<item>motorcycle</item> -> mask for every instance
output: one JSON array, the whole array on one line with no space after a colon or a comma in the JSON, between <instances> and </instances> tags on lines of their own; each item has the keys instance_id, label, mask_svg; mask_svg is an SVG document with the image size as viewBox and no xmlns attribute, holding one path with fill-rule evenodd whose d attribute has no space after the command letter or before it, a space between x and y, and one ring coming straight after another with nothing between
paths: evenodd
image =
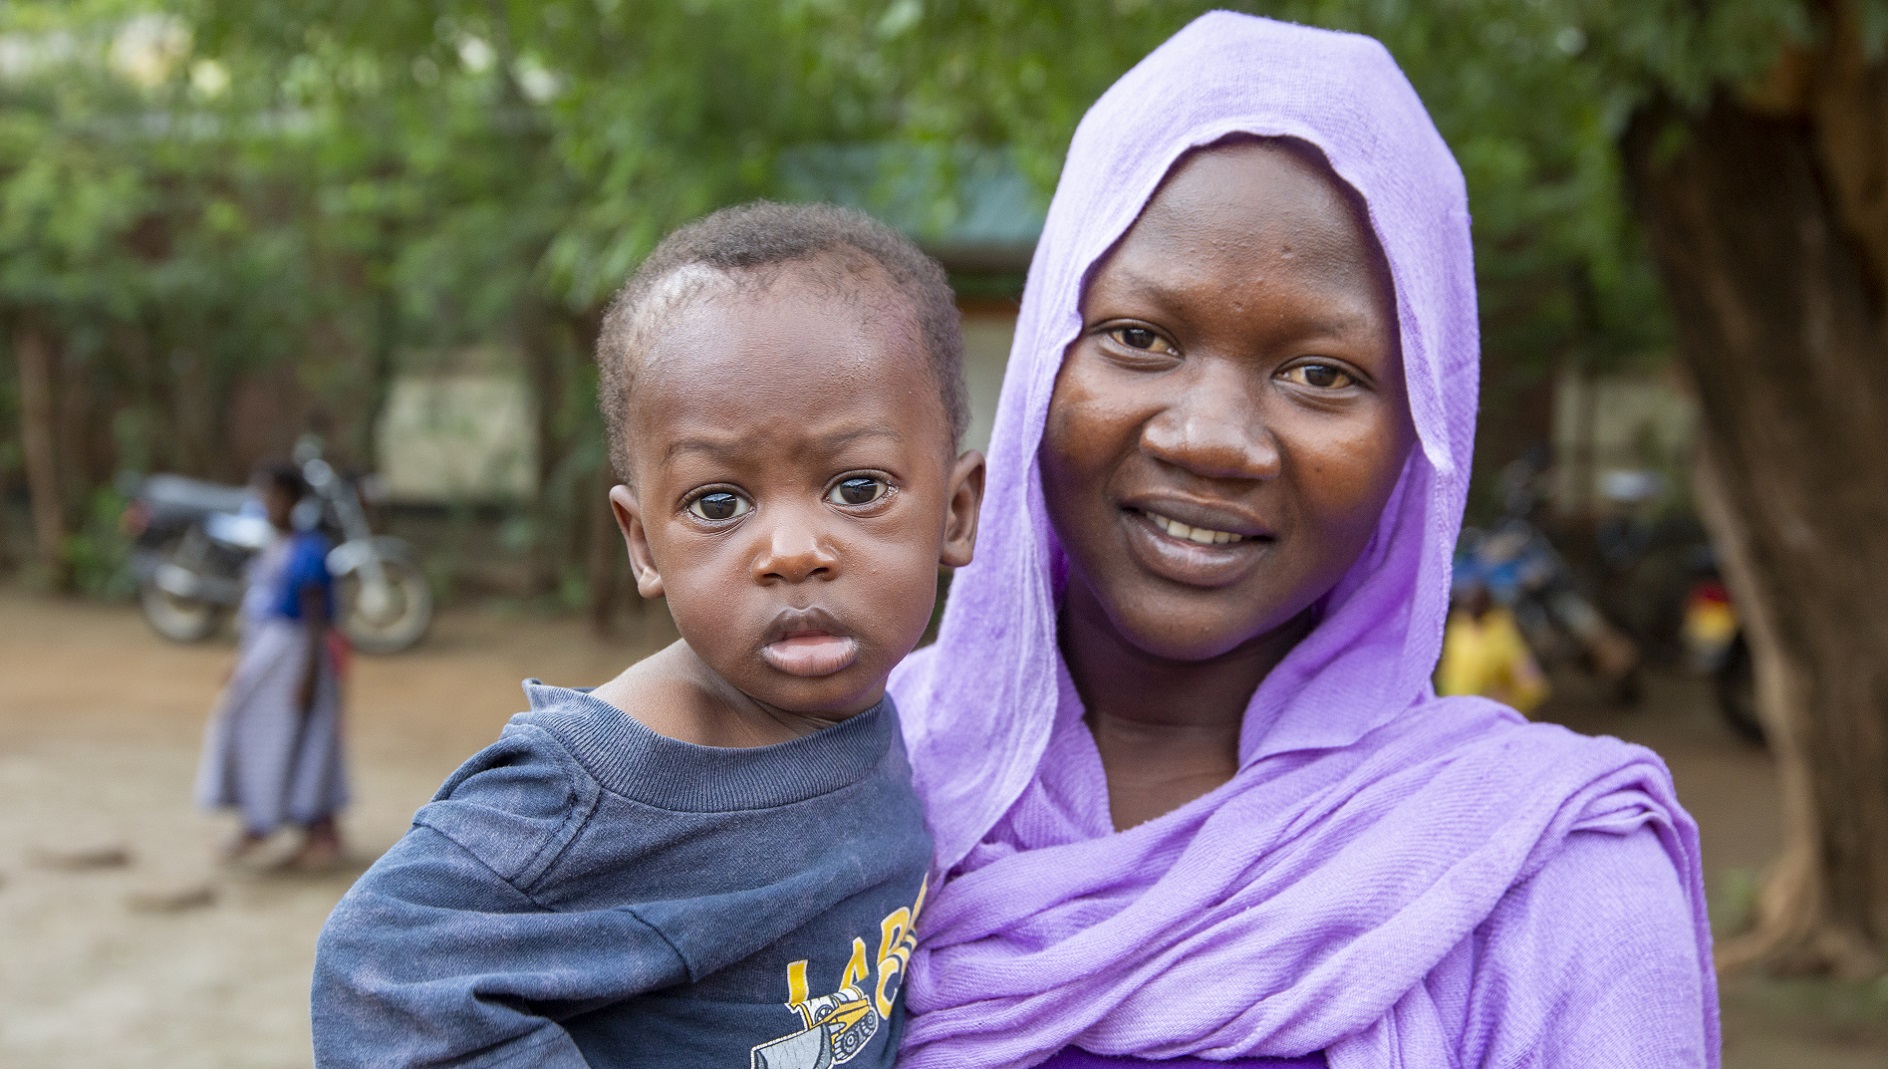
<instances>
[{"instance_id":1,"label":"motorcycle","mask_svg":"<svg viewBox=\"0 0 1888 1069\"><path fill-rule=\"evenodd\" d=\"M1757 716L1751 655L1738 613L1720 575L1716 553L1701 523L1691 516L1651 516L1639 506L1657 495L1656 477L1647 472L1611 473L1605 495L1614 510L1598 528L1600 603L1609 618L1621 621L1642 647L1663 663L1682 662L1692 673L1710 679L1718 713L1737 734L1759 745L1766 740Z\"/></svg>"},{"instance_id":2,"label":"motorcycle","mask_svg":"<svg viewBox=\"0 0 1888 1069\"><path fill-rule=\"evenodd\" d=\"M1748 741L1759 744L1766 743L1765 731L1757 712L1753 665L1748 643L1728 590L1717 573L1715 557L1706 546L1699 555L1698 570L1701 574L1686 595L1682 612L1681 639L1693 671L1711 678L1718 710L1730 728Z\"/></svg>"},{"instance_id":3,"label":"motorcycle","mask_svg":"<svg viewBox=\"0 0 1888 1069\"><path fill-rule=\"evenodd\" d=\"M276 535L252 490L159 473L135 481L122 523L133 539L132 566L138 580L140 611L152 628L165 638L180 642L202 641L214 635L242 600L245 567ZM296 523L320 527L335 543L326 560L336 584L338 628L354 648L370 653L395 653L414 646L429 629L435 605L415 551L403 539L374 535L365 513L362 481L342 477L323 457L319 440L307 435L296 444L294 458L311 492L297 508Z\"/></svg>"}]
</instances>

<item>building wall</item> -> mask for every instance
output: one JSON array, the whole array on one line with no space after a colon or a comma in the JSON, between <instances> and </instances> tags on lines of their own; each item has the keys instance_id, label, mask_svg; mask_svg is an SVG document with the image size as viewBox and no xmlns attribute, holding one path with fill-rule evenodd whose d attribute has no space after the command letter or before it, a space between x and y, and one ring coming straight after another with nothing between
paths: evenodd
<instances>
[{"instance_id":1,"label":"building wall","mask_svg":"<svg viewBox=\"0 0 1888 1069\"><path fill-rule=\"evenodd\" d=\"M526 386L515 377L497 373L452 373L444 374L403 374L395 379L378 427L378 467L390 501L415 504L504 502L526 499L534 493L535 452L532 429L532 403Z\"/></svg>"},{"instance_id":2,"label":"building wall","mask_svg":"<svg viewBox=\"0 0 1888 1069\"><path fill-rule=\"evenodd\" d=\"M1560 480L1555 496L1563 515L1604 511L1636 483L1655 492L1650 499L1668 504L1687 504L1698 419L1695 401L1676 372L1669 369L1635 374L1616 374L1593 379L1565 373L1556 384L1554 411L1554 449ZM1646 477L1654 479L1655 487L1645 487Z\"/></svg>"},{"instance_id":3,"label":"building wall","mask_svg":"<svg viewBox=\"0 0 1888 1069\"><path fill-rule=\"evenodd\" d=\"M1018 318L1014 309L991 305L969 307L964 310L965 374L972 416L962 445L967 449L987 450L1003 378Z\"/></svg>"},{"instance_id":4,"label":"building wall","mask_svg":"<svg viewBox=\"0 0 1888 1069\"><path fill-rule=\"evenodd\" d=\"M407 371L396 378L379 423L377 468L385 482L389 501L402 504L501 503L526 499L535 492L531 397L522 380L501 370L454 370ZM1014 302L978 302L964 306L965 369L971 413L963 448L986 450L1017 320Z\"/></svg>"}]
</instances>

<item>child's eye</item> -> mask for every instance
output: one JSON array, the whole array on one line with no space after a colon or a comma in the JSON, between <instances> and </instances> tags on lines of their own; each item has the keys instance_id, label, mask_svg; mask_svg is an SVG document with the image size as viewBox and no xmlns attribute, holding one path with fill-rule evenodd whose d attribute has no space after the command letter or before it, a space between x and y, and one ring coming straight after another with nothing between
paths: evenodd
<instances>
[{"instance_id":1,"label":"child's eye","mask_svg":"<svg viewBox=\"0 0 1888 1069\"><path fill-rule=\"evenodd\" d=\"M1348 387L1356 383L1355 376L1334 364L1313 362L1294 366L1285 370L1282 376L1294 383L1319 389L1336 389Z\"/></svg>"},{"instance_id":2,"label":"child's eye","mask_svg":"<svg viewBox=\"0 0 1888 1069\"><path fill-rule=\"evenodd\" d=\"M688 510L700 519L716 522L731 520L745 514L751 507L748 502L738 495L727 491L714 491L696 498L688 504Z\"/></svg>"},{"instance_id":3,"label":"child's eye","mask_svg":"<svg viewBox=\"0 0 1888 1069\"><path fill-rule=\"evenodd\" d=\"M845 479L834 486L827 494L827 500L835 504L854 506L868 504L882 498L889 488L883 480L871 477L858 476Z\"/></svg>"},{"instance_id":4,"label":"child's eye","mask_svg":"<svg viewBox=\"0 0 1888 1069\"><path fill-rule=\"evenodd\" d=\"M1121 326L1108 329L1107 334L1121 345L1134 350L1166 355L1176 352L1174 347L1156 331L1145 327L1135 326Z\"/></svg>"}]
</instances>

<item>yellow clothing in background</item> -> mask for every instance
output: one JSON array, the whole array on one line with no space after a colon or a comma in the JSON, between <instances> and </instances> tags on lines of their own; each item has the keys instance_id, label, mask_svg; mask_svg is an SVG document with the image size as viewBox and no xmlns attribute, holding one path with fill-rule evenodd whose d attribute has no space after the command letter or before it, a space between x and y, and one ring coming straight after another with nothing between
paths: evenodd
<instances>
[{"instance_id":1,"label":"yellow clothing in background","mask_svg":"<svg viewBox=\"0 0 1888 1069\"><path fill-rule=\"evenodd\" d=\"M1482 695L1509 705L1526 714L1539 705L1549 694L1549 684L1527 645L1510 611L1492 607L1478 619L1463 610L1452 611L1448 619L1436 683L1441 695Z\"/></svg>"}]
</instances>

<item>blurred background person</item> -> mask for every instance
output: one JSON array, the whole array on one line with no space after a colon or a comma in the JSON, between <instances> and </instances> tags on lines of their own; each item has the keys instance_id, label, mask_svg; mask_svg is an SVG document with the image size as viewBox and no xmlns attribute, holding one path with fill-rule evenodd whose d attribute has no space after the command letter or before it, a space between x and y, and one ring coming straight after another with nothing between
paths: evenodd
<instances>
[{"instance_id":1,"label":"blurred background person","mask_svg":"<svg viewBox=\"0 0 1888 1069\"><path fill-rule=\"evenodd\" d=\"M1527 715L1533 712L1550 694L1549 684L1510 611L1496 605L1486 584L1471 581L1458 587L1447 622L1436 684L1438 693L1445 696L1482 695L1507 704Z\"/></svg>"},{"instance_id":2,"label":"blurred background person","mask_svg":"<svg viewBox=\"0 0 1888 1069\"><path fill-rule=\"evenodd\" d=\"M334 609L333 581L326 564L329 540L311 523L302 523L307 486L295 464L269 463L257 470L256 487L275 537L249 564L240 617L241 637L237 660L210 722L197 781L197 800L205 807L239 810L243 827L223 851L226 860L249 856L286 823L303 829L302 843L285 864L299 868L326 868L338 861L342 846L335 817L346 802L346 779L340 734L342 699L341 662L345 648L331 626Z\"/></svg>"}]
</instances>

